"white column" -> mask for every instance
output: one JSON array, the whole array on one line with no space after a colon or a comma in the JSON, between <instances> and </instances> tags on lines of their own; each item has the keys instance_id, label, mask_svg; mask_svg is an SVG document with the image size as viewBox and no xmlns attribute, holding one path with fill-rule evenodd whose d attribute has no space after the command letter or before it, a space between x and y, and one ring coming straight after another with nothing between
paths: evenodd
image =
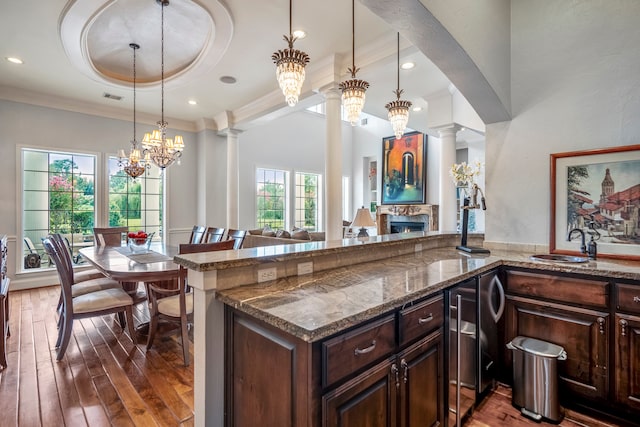
<instances>
[{"instance_id":1,"label":"white column","mask_svg":"<svg viewBox=\"0 0 640 427\"><path fill-rule=\"evenodd\" d=\"M224 427L224 421L225 385L224 356L225 351L224 328L224 304L214 298L217 285L217 271L200 272L193 270L188 270L188 280L194 291L194 425L198 427Z\"/></svg>"},{"instance_id":2,"label":"white column","mask_svg":"<svg viewBox=\"0 0 640 427\"><path fill-rule=\"evenodd\" d=\"M326 240L342 240L342 147L341 124L341 93L335 86L322 91L326 101L326 136L325 169L325 195Z\"/></svg>"},{"instance_id":3,"label":"white column","mask_svg":"<svg viewBox=\"0 0 640 427\"><path fill-rule=\"evenodd\" d=\"M440 225L439 230L444 231L456 231L456 226L457 207L456 200L456 189L449 174L449 170L456 161L456 150L455 146L456 140L456 134L458 130L458 126L453 124L447 127L438 129L441 140L440 161L439 205L439 215Z\"/></svg>"},{"instance_id":4,"label":"white column","mask_svg":"<svg viewBox=\"0 0 640 427\"><path fill-rule=\"evenodd\" d=\"M226 219L226 228L238 229L239 225L239 177L238 154L238 136L240 132L234 129L227 129L227 154L226 158L227 174L227 180L226 203L227 210Z\"/></svg>"}]
</instances>

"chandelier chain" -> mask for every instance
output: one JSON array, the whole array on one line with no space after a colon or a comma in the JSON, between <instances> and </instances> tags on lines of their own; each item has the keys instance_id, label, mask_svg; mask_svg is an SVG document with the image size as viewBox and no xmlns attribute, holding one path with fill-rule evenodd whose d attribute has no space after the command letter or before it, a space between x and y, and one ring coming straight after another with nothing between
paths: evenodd
<instances>
[{"instance_id":1,"label":"chandelier chain","mask_svg":"<svg viewBox=\"0 0 640 427\"><path fill-rule=\"evenodd\" d=\"M140 47L136 44L131 44L133 51L133 143L135 149L136 141L136 76L137 78L136 71L136 50Z\"/></svg>"},{"instance_id":2,"label":"chandelier chain","mask_svg":"<svg viewBox=\"0 0 640 427\"><path fill-rule=\"evenodd\" d=\"M352 76L354 79L356 74L355 59L355 0L352 0Z\"/></svg>"},{"instance_id":3,"label":"chandelier chain","mask_svg":"<svg viewBox=\"0 0 640 427\"><path fill-rule=\"evenodd\" d=\"M292 39L293 34L292 27L292 0L290 0L289 3L289 30L290 36Z\"/></svg>"},{"instance_id":4,"label":"chandelier chain","mask_svg":"<svg viewBox=\"0 0 640 427\"><path fill-rule=\"evenodd\" d=\"M161 4L161 122L164 123L164 12L165 4L164 0Z\"/></svg>"}]
</instances>

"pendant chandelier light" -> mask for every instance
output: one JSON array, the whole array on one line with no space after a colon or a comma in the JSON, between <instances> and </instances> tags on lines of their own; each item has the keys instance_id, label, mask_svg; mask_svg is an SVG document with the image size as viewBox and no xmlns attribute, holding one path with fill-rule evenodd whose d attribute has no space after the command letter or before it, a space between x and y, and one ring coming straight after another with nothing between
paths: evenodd
<instances>
[{"instance_id":1,"label":"pendant chandelier light","mask_svg":"<svg viewBox=\"0 0 640 427\"><path fill-rule=\"evenodd\" d=\"M362 80L356 78L356 74L359 70L355 65L355 0L352 0L352 67L348 69L352 78L339 84L342 94L342 102L348 119L352 125L356 125L364 105L365 101L365 93L370 84L366 81Z\"/></svg>"},{"instance_id":2,"label":"pendant chandelier light","mask_svg":"<svg viewBox=\"0 0 640 427\"><path fill-rule=\"evenodd\" d=\"M166 129L168 124L164 119L164 8L169 5L169 0L157 0L161 7L161 106L161 120L157 123L159 127L150 134L146 133L142 141L142 146L152 162L163 170L167 167L178 161L178 164L184 148L183 136L177 135L172 139L166 137Z\"/></svg>"},{"instance_id":3,"label":"pendant chandelier light","mask_svg":"<svg viewBox=\"0 0 640 427\"><path fill-rule=\"evenodd\" d=\"M138 147L138 143L136 139L136 50L140 48L139 44L132 43L128 45L133 51L133 138L131 141L132 147L127 157L124 150L120 149L118 154L119 160L119 165L124 171L128 175L134 179L134 180L145 172L150 166L148 156L141 158L141 152Z\"/></svg>"},{"instance_id":4,"label":"pendant chandelier light","mask_svg":"<svg viewBox=\"0 0 640 427\"><path fill-rule=\"evenodd\" d=\"M289 0L289 36L284 35L284 40L289 44L287 49L279 50L272 54L272 60L277 66L276 70L277 80L282 91L289 106L296 106L305 78L305 67L310 61L308 54L302 51L293 48L293 44L298 38L293 36L292 27L292 0Z\"/></svg>"},{"instance_id":5,"label":"pendant chandelier light","mask_svg":"<svg viewBox=\"0 0 640 427\"><path fill-rule=\"evenodd\" d=\"M397 139L401 139L407 126L409 115L409 109L412 104L410 101L401 100L400 98L403 92L400 88L400 37L398 32L397 37L397 89L393 92L397 95L397 99L386 104L385 107L388 111L388 118L392 125L396 138Z\"/></svg>"}]
</instances>

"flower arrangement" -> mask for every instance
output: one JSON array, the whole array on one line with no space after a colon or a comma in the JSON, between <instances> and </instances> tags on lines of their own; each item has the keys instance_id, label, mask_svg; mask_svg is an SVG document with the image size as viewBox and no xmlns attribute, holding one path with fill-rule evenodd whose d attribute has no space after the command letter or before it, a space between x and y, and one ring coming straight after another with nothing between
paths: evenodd
<instances>
[{"instance_id":1,"label":"flower arrangement","mask_svg":"<svg viewBox=\"0 0 640 427\"><path fill-rule=\"evenodd\" d=\"M449 172L450 176L451 176L454 183L458 186L472 186L475 182L475 178L480 175L481 170L484 165L478 160L476 160L473 166L464 162L460 164L453 164Z\"/></svg>"}]
</instances>

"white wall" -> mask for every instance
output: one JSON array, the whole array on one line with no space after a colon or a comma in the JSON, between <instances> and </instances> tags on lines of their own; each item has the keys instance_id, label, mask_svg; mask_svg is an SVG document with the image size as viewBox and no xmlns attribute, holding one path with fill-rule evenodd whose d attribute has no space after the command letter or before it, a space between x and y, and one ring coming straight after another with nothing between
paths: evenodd
<instances>
[{"instance_id":1,"label":"white wall","mask_svg":"<svg viewBox=\"0 0 640 427\"><path fill-rule=\"evenodd\" d=\"M486 167L487 197L490 207L486 215L486 237L487 241L545 244L549 241L550 217L550 154L555 153L636 144L640 141L640 80L637 75L640 68L640 27L638 23L640 4L637 0L592 0L583 2L514 0L512 4L511 67L513 121L486 126Z\"/></svg>"},{"instance_id":2,"label":"white wall","mask_svg":"<svg viewBox=\"0 0 640 427\"><path fill-rule=\"evenodd\" d=\"M98 162L106 162L107 155L115 155L118 149L129 147L132 129L130 122L7 101L0 100L0 126L1 131L0 150L0 232L9 235L9 273L13 280L12 287L20 286L14 275L17 262L22 260L22 246L22 241L16 242L16 237L20 237L21 233L18 229L19 209L16 205L18 188L17 180L19 172L19 146L75 151L87 151L99 154ZM181 233L186 228L190 229L196 220L196 205L198 200L196 190L196 169L191 166L195 164L197 155L195 134L182 131L186 146L181 166L171 166L167 171L167 234L170 242L173 233ZM17 279L35 282L38 275L28 272ZM150 131L153 127L138 124L138 140L146 132ZM174 131L168 130L169 135L173 135ZM185 191L186 187L195 191ZM184 209L186 205L194 208Z\"/></svg>"},{"instance_id":3,"label":"white wall","mask_svg":"<svg viewBox=\"0 0 640 427\"><path fill-rule=\"evenodd\" d=\"M269 122L261 126L250 129L240 134L238 140L240 164L239 176L239 206L240 216L239 227L246 229L256 228L255 210L255 172L258 167L288 170L293 174L297 171L302 172L324 174L325 162L326 130L325 116L305 111L299 111ZM351 176L352 152L352 127L347 123L343 123L342 129L343 149L343 176Z\"/></svg>"}]
</instances>

